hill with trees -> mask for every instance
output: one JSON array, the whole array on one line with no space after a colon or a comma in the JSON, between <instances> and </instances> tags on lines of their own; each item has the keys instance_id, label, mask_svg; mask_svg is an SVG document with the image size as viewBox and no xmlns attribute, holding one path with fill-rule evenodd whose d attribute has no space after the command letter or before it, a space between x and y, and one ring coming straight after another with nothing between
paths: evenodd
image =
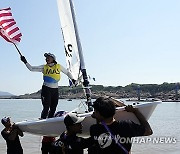
<instances>
[{"instance_id":1,"label":"hill with trees","mask_svg":"<svg viewBox=\"0 0 180 154\"><path fill-rule=\"evenodd\" d=\"M140 97L142 99L146 99L151 98L165 100L178 100L179 96L179 91L180 85L177 83L173 83L153 84L139 84L133 83L124 87L120 86L111 86L95 85L91 85L92 97L92 98L96 98L103 95L111 96L118 99L125 98L136 98ZM67 86L60 86L59 89L59 98L64 99L64 98L69 99L74 99L85 98L85 96L83 90L81 86L76 86L78 87L71 88ZM27 94L18 96L11 96L10 98L20 99L23 98L23 99L30 98L34 99L35 98L40 98L41 89L40 91L31 94Z\"/></svg>"}]
</instances>

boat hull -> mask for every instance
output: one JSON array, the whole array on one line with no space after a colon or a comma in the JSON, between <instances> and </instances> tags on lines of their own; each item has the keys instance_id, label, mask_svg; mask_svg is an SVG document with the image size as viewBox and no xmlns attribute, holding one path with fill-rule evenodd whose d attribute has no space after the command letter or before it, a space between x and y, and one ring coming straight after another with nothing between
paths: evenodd
<instances>
[{"instance_id":1,"label":"boat hull","mask_svg":"<svg viewBox=\"0 0 180 154\"><path fill-rule=\"evenodd\" d=\"M31 120L19 122L16 123L23 132L26 132L32 134L43 136L58 136L66 129L63 121L65 116L60 116L62 117L58 117L40 120ZM157 105L162 102L149 102L147 103L142 103L134 105L133 104L134 107L139 109L139 111L143 114L147 121L149 119ZM80 115L78 116L85 117L84 121L82 122L83 126L83 130L82 134L79 134L79 136L89 137L89 132L90 126L96 123L96 120L93 118L91 116L93 112L89 112L89 113L78 114ZM131 120L138 124L139 124L139 122L135 115L133 113L124 111L125 107L118 107L116 110L115 118L117 121L124 120Z\"/></svg>"}]
</instances>

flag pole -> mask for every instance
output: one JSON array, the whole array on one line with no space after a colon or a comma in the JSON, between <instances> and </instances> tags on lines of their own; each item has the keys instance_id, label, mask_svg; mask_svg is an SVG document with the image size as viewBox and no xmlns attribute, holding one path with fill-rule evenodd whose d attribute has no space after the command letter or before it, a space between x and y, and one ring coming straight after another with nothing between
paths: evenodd
<instances>
[{"instance_id":1,"label":"flag pole","mask_svg":"<svg viewBox=\"0 0 180 154\"><path fill-rule=\"evenodd\" d=\"M18 52L21 57L22 55L20 51L16 45L17 44L13 43Z\"/></svg>"}]
</instances>

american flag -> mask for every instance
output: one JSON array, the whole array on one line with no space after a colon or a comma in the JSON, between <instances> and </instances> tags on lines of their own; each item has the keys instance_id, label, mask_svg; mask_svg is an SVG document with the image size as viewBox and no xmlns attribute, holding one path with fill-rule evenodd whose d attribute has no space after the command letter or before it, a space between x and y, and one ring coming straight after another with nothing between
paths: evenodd
<instances>
[{"instance_id":1,"label":"american flag","mask_svg":"<svg viewBox=\"0 0 180 154\"><path fill-rule=\"evenodd\" d=\"M0 35L7 41L12 43L16 43L20 42L22 34L21 33L19 29L16 25L16 23L12 16L11 9L12 8L6 8L4 9L0 9Z\"/></svg>"}]
</instances>

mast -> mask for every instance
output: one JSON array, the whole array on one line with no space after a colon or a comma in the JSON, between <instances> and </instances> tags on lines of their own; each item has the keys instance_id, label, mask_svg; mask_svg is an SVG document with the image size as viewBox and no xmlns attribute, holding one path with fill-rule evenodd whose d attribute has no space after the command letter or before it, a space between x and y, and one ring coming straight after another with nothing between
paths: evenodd
<instances>
[{"instance_id":1,"label":"mast","mask_svg":"<svg viewBox=\"0 0 180 154\"><path fill-rule=\"evenodd\" d=\"M74 6L73 5L72 0L69 0L70 6L71 9L73 22L74 26L75 32L77 43L78 50L79 54L80 62L80 69L82 73L83 77L83 81L84 81L83 83L86 96L87 100L88 110L91 111L92 109L91 95L91 91L89 85L89 83L86 70L85 65L84 58L82 50L82 48L79 35L76 21L75 16Z\"/></svg>"}]
</instances>

